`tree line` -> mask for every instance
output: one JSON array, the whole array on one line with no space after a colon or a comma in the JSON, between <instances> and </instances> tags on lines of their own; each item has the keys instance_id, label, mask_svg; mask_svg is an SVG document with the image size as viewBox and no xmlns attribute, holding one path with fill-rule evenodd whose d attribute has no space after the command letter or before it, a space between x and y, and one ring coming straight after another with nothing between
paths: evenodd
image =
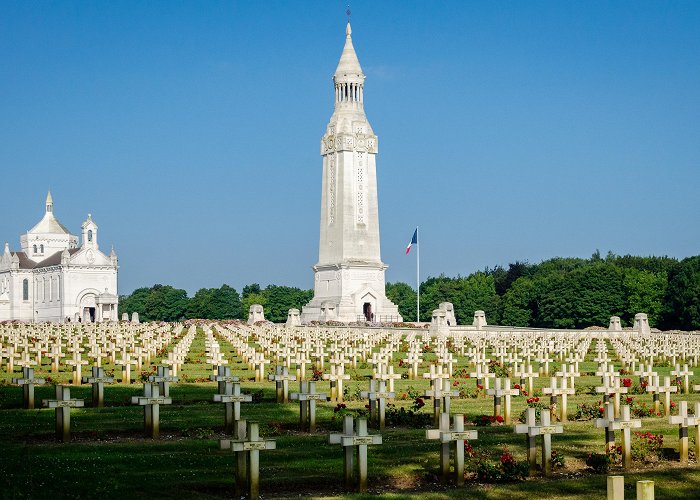
<instances>
[{"instance_id":1,"label":"tree line","mask_svg":"<svg viewBox=\"0 0 700 500\"><path fill-rule=\"evenodd\" d=\"M119 305L119 315L126 313L130 314L137 312L141 321L179 321L187 319L210 319L214 320L239 319L247 319L250 305L255 304L263 305L266 319L275 322L286 322L288 310L293 307L299 309L313 298L313 291L284 286L270 285L263 289L257 284L246 285L240 293L226 283L219 288L202 288L190 298L185 290L166 285L157 284L151 287L139 288L129 295L120 296Z\"/></svg>"},{"instance_id":2,"label":"tree line","mask_svg":"<svg viewBox=\"0 0 700 500\"><path fill-rule=\"evenodd\" d=\"M681 260L665 257L620 256L610 253L604 258L597 251L589 259L556 257L537 264L516 261L507 267L500 266L473 273L465 277L431 276L421 283L421 321L430 321L433 311L442 302L452 302L458 324L470 324L475 310L484 310L489 323L524 327L583 328L590 326L607 326L610 316L619 316L624 326L630 326L636 313L647 313L651 327L688 330L700 329L700 255ZM130 295L120 297L119 312L138 312L142 320L173 321L192 318L213 319L246 319L251 304L263 305L266 319L275 322L285 322L289 308L300 309L313 298L313 291L284 286L270 285L263 289L257 283L245 286L240 294L230 286L200 290L190 299L185 291L165 285L137 289ZM414 321L416 317L416 290L405 282L386 284L386 296L397 304L405 321Z\"/></svg>"},{"instance_id":3,"label":"tree line","mask_svg":"<svg viewBox=\"0 0 700 500\"><path fill-rule=\"evenodd\" d=\"M667 257L654 257L620 256L610 253L604 258L597 251L590 259L572 258L553 258L537 264L517 262L474 273L466 277L440 277L429 278L421 284L421 321L429 321L433 310L442 302L452 302L458 324L470 324L475 310L485 310L488 323L513 326L555 328L584 328L590 326L607 326L611 316L620 316L623 325L632 326L635 313L647 313L651 327L688 330L700 329L700 255L680 260ZM387 296L399 305L399 310L405 319L414 320L416 316L416 291L405 283L387 284Z\"/></svg>"}]
</instances>

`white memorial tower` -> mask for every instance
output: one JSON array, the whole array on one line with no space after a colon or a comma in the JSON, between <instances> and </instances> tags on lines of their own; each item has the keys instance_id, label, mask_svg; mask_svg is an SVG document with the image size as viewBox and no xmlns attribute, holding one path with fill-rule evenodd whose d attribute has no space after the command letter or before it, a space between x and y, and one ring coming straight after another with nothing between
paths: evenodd
<instances>
[{"instance_id":1,"label":"white memorial tower","mask_svg":"<svg viewBox=\"0 0 700 500\"><path fill-rule=\"evenodd\" d=\"M378 141L364 113L364 75L352 43L350 22L346 28L346 40L334 77L335 109L321 141L321 154L323 161L319 256L318 263L313 267L315 275L314 298L303 309L301 319L304 324L314 320L352 322L365 320L379 322L402 321L397 308L385 295L385 271L388 266L381 262L376 173L376 157Z\"/></svg>"}]
</instances>

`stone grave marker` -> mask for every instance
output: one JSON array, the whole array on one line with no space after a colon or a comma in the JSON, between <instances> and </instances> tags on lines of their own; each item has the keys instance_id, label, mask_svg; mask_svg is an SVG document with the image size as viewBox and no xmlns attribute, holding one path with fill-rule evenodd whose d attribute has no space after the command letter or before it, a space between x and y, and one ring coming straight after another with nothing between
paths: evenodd
<instances>
[{"instance_id":1,"label":"stone grave marker","mask_svg":"<svg viewBox=\"0 0 700 500\"><path fill-rule=\"evenodd\" d=\"M435 430L431 430L426 431L426 438L430 439L434 439L435 431L441 443L441 454L440 458L442 479L446 480L449 473L450 444L454 442L454 458L455 464L454 469L456 485L460 486L464 484L464 449L465 441L470 440L474 440L478 438L478 434L476 430L471 430L465 431L464 426L464 414L455 414L453 417L453 425L451 431L449 427L449 414L443 413L440 418L440 428Z\"/></svg>"},{"instance_id":2,"label":"stone grave marker","mask_svg":"<svg viewBox=\"0 0 700 500\"><path fill-rule=\"evenodd\" d=\"M330 399L334 401L341 402L343 401L343 381L351 378L349 374L345 374L344 369L344 365L340 364L331 364L330 369L330 374L323 374L323 380L330 380Z\"/></svg>"},{"instance_id":3,"label":"stone grave marker","mask_svg":"<svg viewBox=\"0 0 700 500\"><path fill-rule=\"evenodd\" d=\"M532 365L529 363L525 364L521 364L519 369L515 371L514 376L519 378L521 388L525 387L525 382L527 379L527 394L531 396L534 394L534 379L539 377L539 373L532 371Z\"/></svg>"},{"instance_id":4,"label":"stone grave marker","mask_svg":"<svg viewBox=\"0 0 700 500\"><path fill-rule=\"evenodd\" d=\"M13 384L22 386L23 392L23 408L28 409L34 409L35 403L34 391L36 385L43 385L46 380L34 377L34 368L26 367L22 368L23 376L20 378L13 378L12 380Z\"/></svg>"},{"instance_id":5,"label":"stone grave marker","mask_svg":"<svg viewBox=\"0 0 700 500\"><path fill-rule=\"evenodd\" d=\"M169 397L170 384L178 382L179 378L177 377L175 371L172 376L170 373L170 367L162 365L157 367L157 374L148 377L149 382L153 383L157 383L159 387L159 393L165 397Z\"/></svg>"},{"instance_id":6,"label":"stone grave marker","mask_svg":"<svg viewBox=\"0 0 700 500\"><path fill-rule=\"evenodd\" d=\"M438 428L426 430L426 439L433 440L440 440L441 433L449 431L450 427L450 416L447 412L440 415ZM441 443L440 462L441 480L446 481L449 476L450 462L450 450L449 443Z\"/></svg>"},{"instance_id":7,"label":"stone grave marker","mask_svg":"<svg viewBox=\"0 0 700 500\"><path fill-rule=\"evenodd\" d=\"M224 427L228 433L233 428L234 422L240 420L240 407L241 403L252 401L252 395L248 394L242 394L239 382L232 380L238 377L230 377L230 370L227 366L222 377L229 380L223 380L223 393L213 395L213 402L224 403L225 413L225 418Z\"/></svg>"},{"instance_id":8,"label":"stone grave marker","mask_svg":"<svg viewBox=\"0 0 700 500\"><path fill-rule=\"evenodd\" d=\"M103 367L92 366L92 375L87 377L83 377L81 381L84 384L88 383L92 385L92 407L104 407L104 384L110 384L114 381L113 377L106 377Z\"/></svg>"},{"instance_id":9,"label":"stone grave marker","mask_svg":"<svg viewBox=\"0 0 700 500\"><path fill-rule=\"evenodd\" d=\"M256 422L248 422L246 436L245 440L231 442L231 450L238 453L244 453L247 455L246 486L248 499L254 500L259 498L259 455L260 451L276 449L276 442L273 440L265 440L260 438L259 433L259 424ZM237 478L243 474L237 473Z\"/></svg>"},{"instance_id":10,"label":"stone grave marker","mask_svg":"<svg viewBox=\"0 0 700 500\"><path fill-rule=\"evenodd\" d=\"M607 500L624 500L624 476L607 476Z\"/></svg>"},{"instance_id":11,"label":"stone grave marker","mask_svg":"<svg viewBox=\"0 0 700 500\"><path fill-rule=\"evenodd\" d=\"M55 399L51 400L43 400L43 407L55 408L55 428L57 439L63 442L70 442L70 412L71 408L80 407L84 407L84 400L70 399L70 389L68 386L58 385L55 388Z\"/></svg>"},{"instance_id":12,"label":"stone grave marker","mask_svg":"<svg viewBox=\"0 0 700 500\"><path fill-rule=\"evenodd\" d=\"M505 424L510 425L511 423L511 397L519 395L519 389L511 389L511 383L509 378L503 379L503 384L501 378L496 378L494 384L494 388L486 390L486 394L494 396L494 417L501 415L502 408L501 407L501 398L505 398L504 419Z\"/></svg>"},{"instance_id":13,"label":"stone grave marker","mask_svg":"<svg viewBox=\"0 0 700 500\"><path fill-rule=\"evenodd\" d=\"M693 372L688 369L688 365L684 364L682 370L679 364L676 364L675 369L670 372L672 376L676 377L683 381L683 394L689 394L689 377L693 375Z\"/></svg>"},{"instance_id":14,"label":"stone grave marker","mask_svg":"<svg viewBox=\"0 0 700 500\"><path fill-rule=\"evenodd\" d=\"M631 428L641 428L641 419L630 419L630 409L629 405L623 405L621 408L621 416L612 423L612 430L622 430L622 459L624 468L629 468L631 465L632 456L631 455Z\"/></svg>"},{"instance_id":15,"label":"stone grave marker","mask_svg":"<svg viewBox=\"0 0 700 500\"><path fill-rule=\"evenodd\" d=\"M655 500L654 481L648 480L637 481L636 494L637 500Z\"/></svg>"},{"instance_id":16,"label":"stone grave marker","mask_svg":"<svg viewBox=\"0 0 700 500\"><path fill-rule=\"evenodd\" d=\"M679 414L675 416L669 416L669 424L678 424L679 432L679 454L681 463L687 464L688 460L688 427L696 426L697 413L695 417L691 416L688 416L688 410L687 401L679 401ZM700 436L696 435L696 442L700 440Z\"/></svg>"},{"instance_id":17,"label":"stone grave marker","mask_svg":"<svg viewBox=\"0 0 700 500\"><path fill-rule=\"evenodd\" d=\"M86 360L83 360L81 354L83 350L78 342L75 342L73 346L74 347L68 350L74 353L72 359L66 360L65 363L67 365L72 366L72 371L73 377L72 379L73 385L78 385L81 383L82 375L82 366L90 363Z\"/></svg>"},{"instance_id":18,"label":"stone grave marker","mask_svg":"<svg viewBox=\"0 0 700 500\"><path fill-rule=\"evenodd\" d=\"M613 426L615 421L614 414L614 408L612 403L609 402L604 404L604 413L602 417L595 420L594 425L597 428L605 428L605 439L606 445L605 447L606 453L614 449L615 445L614 428Z\"/></svg>"},{"instance_id":19,"label":"stone grave marker","mask_svg":"<svg viewBox=\"0 0 700 500\"><path fill-rule=\"evenodd\" d=\"M442 444L454 442L455 472L455 481L458 486L464 485L464 461L465 441L470 440L474 440L478 438L478 432L474 430L465 431L464 426L464 414L455 414L453 417L453 427L451 431L441 432L440 439Z\"/></svg>"},{"instance_id":20,"label":"stone grave marker","mask_svg":"<svg viewBox=\"0 0 700 500\"><path fill-rule=\"evenodd\" d=\"M300 426L302 430L308 429L309 432L315 432L316 424L316 405L317 401L328 401L327 394L316 392L316 384L312 381L301 381L300 386L300 393L291 393L290 400L299 400L300 414Z\"/></svg>"},{"instance_id":21,"label":"stone grave marker","mask_svg":"<svg viewBox=\"0 0 700 500\"><path fill-rule=\"evenodd\" d=\"M654 400L655 411L659 412L659 397L662 393L664 396L664 412L666 417L670 416L671 393L677 392L678 388L670 383L670 376L665 376L663 385L659 383L659 377L655 375L654 381L647 386L647 392L653 392L655 397Z\"/></svg>"},{"instance_id":22,"label":"stone grave marker","mask_svg":"<svg viewBox=\"0 0 700 500\"><path fill-rule=\"evenodd\" d=\"M536 408L527 408L526 424L517 424L514 432L526 434L528 437L527 443L529 468L531 475L536 466L536 437L541 435L543 439L542 442L542 469L545 476L550 476L552 471L551 454L552 452L551 439L552 434L564 433L562 425L551 425L549 412L541 411L541 425L536 425Z\"/></svg>"},{"instance_id":23,"label":"stone grave marker","mask_svg":"<svg viewBox=\"0 0 700 500\"><path fill-rule=\"evenodd\" d=\"M375 385L372 383L377 381L370 381L370 387L369 391L362 391L360 395L364 398L368 398L370 403L370 420L377 423L380 430L384 430L385 424L385 416L387 401L390 398L395 398L395 393L386 390L386 384L384 380L378 380L378 389L374 389Z\"/></svg>"},{"instance_id":24,"label":"stone grave marker","mask_svg":"<svg viewBox=\"0 0 700 500\"><path fill-rule=\"evenodd\" d=\"M290 375L287 367L285 366L277 365L275 370L276 374L267 376L269 380L274 380L276 385L276 401L279 403L287 403L289 396L289 381L296 381L296 376Z\"/></svg>"},{"instance_id":25,"label":"stone grave marker","mask_svg":"<svg viewBox=\"0 0 700 500\"><path fill-rule=\"evenodd\" d=\"M431 389L425 391L423 396L432 398L433 402L433 417L434 425L438 426L441 413L445 412L449 414L450 410L450 398L459 396L459 390L452 390L449 379L439 377L431 379Z\"/></svg>"},{"instance_id":26,"label":"stone grave marker","mask_svg":"<svg viewBox=\"0 0 700 500\"><path fill-rule=\"evenodd\" d=\"M246 495L247 485L247 451L238 451L234 452L235 458L235 479L234 488L235 498L241 498ZM236 441L245 441L247 434L247 421L242 419L234 422L234 439L219 439L219 450L232 450L231 442Z\"/></svg>"},{"instance_id":27,"label":"stone grave marker","mask_svg":"<svg viewBox=\"0 0 700 500\"><path fill-rule=\"evenodd\" d=\"M353 417L349 415L344 416L343 433L334 433L329 436L329 444L340 444L344 449L344 461L345 481L347 486L351 486L354 482L357 485L360 492L366 491L368 474L367 467L367 449L368 445L382 445L382 435L369 435L367 431L367 420L363 418L358 418L357 423L357 433L353 432ZM353 448L357 448L358 477L357 481L353 481L354 470L353 463Z\"/></svg>"},{"instance_id":28,"label":"stone grave marker","mask_svg":"<svg viewBox=\"0 0 700 500\"><path fill-rule=\"evenodd\" d=\"M159 385L152 383L144 383L144 392L143 396L136 396L132 397L132 404L144 406L144 429L147 436L155 439L159 438L160 430L160 405L167 405L172 404L172 399L164 396L160 396Z\"/></svg>"},{"instance_id":29,"label":"stone grave marker","mask_svg":"<svg viewBox=\"0 0 700 500\"><path fill-rule=\"evenodd\" d=\"M575 388L569 388L567 384L567 376L563 376L561 379L561 385L557 388L557 377L550 377L550 387L546 387L542 389L543 394L550 394L550 418L557 419L558 417L561 422L566 422L568 418L568 403L567 396L575 394ZM561 404L559 405L559 398L561 398Z\"/></svg>"}]
</instances>

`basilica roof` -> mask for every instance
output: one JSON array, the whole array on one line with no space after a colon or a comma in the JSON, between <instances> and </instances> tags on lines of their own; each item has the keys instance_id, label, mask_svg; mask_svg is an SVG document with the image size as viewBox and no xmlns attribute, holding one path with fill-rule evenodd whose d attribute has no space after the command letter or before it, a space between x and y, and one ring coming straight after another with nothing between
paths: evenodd
<instances>
[{"instance_id":1,"label":"basilica roof","mask_svg":"<svg viewBox=\"0 0 700 500\"><path fill-rule=\"evenodd\" d=\"M28 257L25 252L18 251L20 252L13 252L11 253L19 259L19 269L33 269L36 267L37 263Z\"/></svg>"},{"instance_id":2,"label":"basilica roof","mask_svg":"<svg viewBox=\"0 0 700 500\"><path fill-rule=\"evenodd\" d=\"M28 234L43 234L47 233L56 234L71 234L69 230L59 222L51 212L47 212L39 223L30 230L29 229Z\"/></svg>"},{"instance_id":3,"label":"basilica roof","mask_svg":"<svg viewBox=\"0 0 700 500\"><path fill-rule=\"evenodd\" d=\"M67 228L60 223L53 213L53 199L49 190L46 200L45 208L46 210L44 216L38 224L28 231L28 234L65 234L69 235L71 234Z\"/></svg>"},{"instance_id":4,"label":"basilica roof","mask_svg":"<svg viewBox=\"0 0 700 500\"><path fill-rule=\"evenodd\" d=\"M58 251L53 254L35 265L34 268L42 268L60 265L61 263L61 257L62 251ZM80 248L72 248L67 250L71 256L81 250Z\"/></svg>"}]
</instances>

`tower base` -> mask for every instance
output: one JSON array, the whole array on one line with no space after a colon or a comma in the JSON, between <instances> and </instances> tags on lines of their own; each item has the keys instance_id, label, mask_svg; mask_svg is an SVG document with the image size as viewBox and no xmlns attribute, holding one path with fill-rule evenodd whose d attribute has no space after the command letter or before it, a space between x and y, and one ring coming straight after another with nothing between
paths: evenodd
<instances>
[{"instance_id":1,"label":"tower base","mask_svg":"<svg viewBox=\"0 0 700 500\"><path fill-rule=\"evenodd\" d=\"M385 296L385 264L379 263L354 262L337 265L314 265L315 277L314 298L302 309L301 320L304 325L314 321L335 321L344 323L361 322L365 321L378 323L403 322L397 306Z\"/></svg>"}]
</instances>

